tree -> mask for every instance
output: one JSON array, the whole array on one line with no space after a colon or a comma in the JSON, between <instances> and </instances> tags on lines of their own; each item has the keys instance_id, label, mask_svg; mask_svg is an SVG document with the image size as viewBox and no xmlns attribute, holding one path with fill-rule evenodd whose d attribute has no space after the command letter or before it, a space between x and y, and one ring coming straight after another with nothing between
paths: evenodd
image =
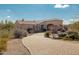
<instances>
[{"instance_id":1,"label":"tree","mask_svg":"<svg viewBox=\"0 0 79 59\"><path fill-rule=\"evenodd\" d=\"M5 24L2 20L2 23L0 23L0 30L1 30L5 29L10 31L10 30L14 28L14 23L10 21L5 20Z\"/></svg>"},{"instance_id":2,"label":"tree","mask_svg":"<svg viewBox=\"0 0 79 59\"><path fill-rule=\"evenodd\" d=\"M74 15L73 19L73 23L71 24L69 24L68 29L72 30L70 31L75 31L79 32L79 13L78 13Z\"/></svg>"},{"instance_id":3,"label":"tree","mask_svg":"<svg viewBox=\"0 0 79 59\"><path fill-rule=\"evenodd\" d=\"M79 32L79 22L75 22L75 23L69 25L69 29L72 31L76 31Z\"/></svg>"}]
</instances>

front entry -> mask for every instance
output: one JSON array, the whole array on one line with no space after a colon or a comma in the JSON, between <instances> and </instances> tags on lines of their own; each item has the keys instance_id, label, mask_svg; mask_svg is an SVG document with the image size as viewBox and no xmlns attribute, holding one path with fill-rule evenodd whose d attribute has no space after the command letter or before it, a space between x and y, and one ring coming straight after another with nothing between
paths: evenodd
<instances>
[{"instance_id":1,"label":"front entry","mask_svg":"<svg viewBox=\"0 0 79 59\"><path fill-rule=\"evenodd\" d=\"M34 29L32 28L28 28L27 31L29 33L34 33Z\"/></svg>"}]
</instances>

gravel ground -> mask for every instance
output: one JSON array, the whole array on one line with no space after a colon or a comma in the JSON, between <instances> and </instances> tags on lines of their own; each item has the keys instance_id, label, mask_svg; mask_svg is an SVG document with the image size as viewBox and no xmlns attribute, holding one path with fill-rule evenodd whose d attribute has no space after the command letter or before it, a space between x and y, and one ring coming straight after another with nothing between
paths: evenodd
<instances>
[{"instance_id":1,"label":"gravel ground","mask_svg":"<svg viewBox=\"0 0 79 59\"><path fill-rule=\"evenodd\" d=\"M13 39L7 42L7 51L2 55L30 55L30 53L28 49L23 45L21 39Z\"/></svg>"},{"instance_id":2,"label":"gravel ground","mask_svg":"<svg viewBox=\"0 0 79 59\"><path fill-rule=\"evenodd\" d=\"M79 55L79 41L66 41L53 39L47 38L44 37L44 33L38 33L24 38L22 40L23 44L28 48L32 55Z\"/></svg>"}]
</instances>

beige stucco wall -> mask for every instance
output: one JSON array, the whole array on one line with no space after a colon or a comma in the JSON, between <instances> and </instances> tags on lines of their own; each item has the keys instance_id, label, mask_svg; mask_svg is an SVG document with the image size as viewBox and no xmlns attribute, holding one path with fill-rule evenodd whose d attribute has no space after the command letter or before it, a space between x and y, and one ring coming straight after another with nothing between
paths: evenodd
<instances>
[{"instance_id":1,"label":"beige stucco wall","mask_svg":"<svg viewBox=\"0 0 79 59\"><path fill-rule=\"evenodd\" d=\"M62 26L63 25L63 21L61 20L54 20L50 21L45 21L41 23L40 24L40 25L44 25L44 29L45 27L47 30L47 25L52 24L54 25L53 28L58 28Z\"/></svg>"},{"instance_id":2,"label":"beige stucco wall","mask_svg":"<svg viewBox=\"0 0 79 59\"><path fill-rule=\"evenodd\" d=\"M50 24L57 25L59 27L61 25L63 25L63 21L61 20L53 20L51 21L45 21L38 24L19 24L18 22L14 23L16 24L16 28L19 29L25 29L25 30L29 28L33 28L35 30L40 30L42 24L43 25L45 26L43 27L47 29L47 25Z\"/></svg>"}]
</instances>

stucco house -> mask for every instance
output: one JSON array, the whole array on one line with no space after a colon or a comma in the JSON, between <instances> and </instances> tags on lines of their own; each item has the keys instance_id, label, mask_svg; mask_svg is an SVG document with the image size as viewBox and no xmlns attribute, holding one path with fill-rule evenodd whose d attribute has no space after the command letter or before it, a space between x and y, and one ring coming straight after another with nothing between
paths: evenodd
<instances>
[{"instance_id":1,"label":"stucco house","mask_svg":"<svg viewBox=\"0 0 79 59\"><path fill-rule=\"evenodd\" d=\"M18 29L25 30L30 33L39 32L50 30L51 31L55 31L59 30L63 28L63 20L55 19L51 19L53 20L40 21L42 22L34 21L26 21L22 20L20 21L16 21L15 25L17 26L14 28Z\"/></svg>"}]
</instances>

